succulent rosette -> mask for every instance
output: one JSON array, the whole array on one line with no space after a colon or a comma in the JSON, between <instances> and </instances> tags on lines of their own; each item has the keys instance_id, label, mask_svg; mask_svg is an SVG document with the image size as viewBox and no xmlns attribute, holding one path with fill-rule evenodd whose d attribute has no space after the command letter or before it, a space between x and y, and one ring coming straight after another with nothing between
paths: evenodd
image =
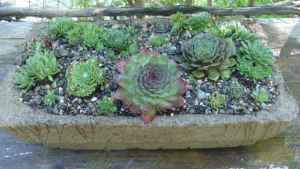
<instances>
[{"instance_id":1,"label":"succulent rosette","mask_svg":"<svg viewBox=\"0 0 300 169\"><path fill-rule=\"evenodd\" d=\"M174 107L180 107L184 105L184 99L182 96L186 90L186 86L185 82L180 78L180 74L177 68L177 66L174 61L169 60L167 56L156 54L144 52L140 53L131 57L128 61L124 62L124 61L119 64L119 70L121 73L119 78L118 83L120 87L115 96L115 98L123 101L123 103L127 105L132 112L137 113L142 115L144 122L148 122L154 119L157 112L162 112L166 110L170 109Z\"/></svg>"},{"instance_id":2,"label":"succulent rosette","mask_svg":"<svg viewBox=\"0 0 300 169\"><path fill-rule=\"evenodd\" d=\"M233 59L229 60L229 57L235 55L236 51L235 45L231 39L223 39L209 33L200 33L191 39L182 44L182 51L183 55L179 58L182 63L182 66L188 70L192 71L196 71L200 79L206 74L213 80L217 80L219 76L220 76L226 71L233 65Z\"/></svg>"}]
</instances>

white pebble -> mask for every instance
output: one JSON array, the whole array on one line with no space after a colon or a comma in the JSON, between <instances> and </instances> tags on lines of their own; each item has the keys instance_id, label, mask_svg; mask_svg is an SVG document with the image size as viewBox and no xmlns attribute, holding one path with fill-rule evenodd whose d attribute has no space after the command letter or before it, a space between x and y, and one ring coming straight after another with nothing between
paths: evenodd
<instances>
[{"instance_id":1,"label":"white pebble","mask_svg":"<svg viewBox=\"0 0 300 169\"><path fill-rule=\"evenodd\" d=\"M169 114L173 117L174 115L174 113Z\"/></svg>"},{"instance_id":2,"label":"white pebble","mask_svg":"<svg viewBox=\"0 0 300 169\"><path fill-rule=\"evenodd\" d=\"M61 97L60 96L59 101L61 104L64 103L64 99L65 98Z\"/></svg>"},{"instance_id":3,"label":"white pebble","mask_svg":"<svg viewBox=\"0 0 300 169\"><path fill-rule=\"evenodd\" d=\"M99 99L96 97L94 97L90 100L93 102L97 101Z\"/></svg>"}]
</instances>

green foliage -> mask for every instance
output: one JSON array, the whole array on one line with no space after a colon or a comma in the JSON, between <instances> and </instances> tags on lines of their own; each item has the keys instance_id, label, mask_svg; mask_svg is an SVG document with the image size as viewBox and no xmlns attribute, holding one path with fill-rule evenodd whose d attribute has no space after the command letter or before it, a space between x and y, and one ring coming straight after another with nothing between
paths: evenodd
<instances>
[{"instance_id":1,"label":"green foliage","mask_svg":"<svg viewBox=\"0 0 300 169\"><path fill-rule=\"evenodd\" d=\"M269 101L269 96L270 98L268 90L264 88L258 88L254 91L253 91L251 95L254 100L259 103L264 103Z\"/></svg>"},{"instance_id":2,"label":"green foliage","mask_svg":"<svg viewBox=\"0 0 300 169\"><path fill-rule=\"evenodd\" d=\"M222 108L226 107L227 98L226 95L222 94L218 92L214 92L210 97L209 95L209 103L212 108L217 111Z\"/></svg>"},{"instance_id":3,"label":"green foliage","mask_svg":"<svg viewBox=\"0 0 300 169\"><path fill-rule=\"evenodd\" d=\"M273 62L272 53L270 49L265 47L262 43L258 41L254 41L254 42L243 43L241 48L240 49L240 53L238 59L238 68L241 74L242 74L248 77L256 80L260 80L272 75L272 70L273 72L272 66Z\"/></svg>"},{"instance_id":4,"label":"green foliage","mask_svg":"<svg viewBox=\"0 0 300 169\"><path fill-rule=\"evenodd\" d=\"M235 43L239 44L244 43L247 41L252 42L258 39L256 35L248 30L246 30L248 29L239 22L227 22L225 23L220 24L222 25L215 26L210 29L210 32L219 36L223 38L231 38Z\"/></svg>"},{"instance_id":5,"label":"green foliage","mask_svg":"<svg viewBox=\"0 0 300 169\"><path fill-rule=\"evenodd\" d=\"M27 90L31 88L37 81L48 80L52 81L54 77L51 77L59 72L59 65L53 53L45 49L43 49L41 42L37 42L33 44L32 55L26 61L25 65L23 65L21 69L16 73L16 83L19 88Z\"/></svg>"},{"instance_id":6,"label":"green foliage","mask_svg":"<svg viewBox=\"0 0 300 169\"><path fill-rule=\"evenodd\" d=\"M117 107L113 101L113 99L109 97L103 97L102 99L97 102L97 106L99 114L105 114L105 115L113 113L117 111Z\"/></svg>"},{"instance_id":7,"label":"green foliage","mask_svg":"<svg viewBox=\"0 0 300 169\"><path fill-rule=\"evenodd\" d=\"M45 49L44 50L42 46L38 41L35 45L37 46L34 49L33 56L29 57L26 61L26 65L25 63L24 68L28 72L29 76L36 80L43 80L47 79L51 81L54 79L51 77L59 72L59 65L53 53Z\"/></svg>"},{"instance_id":8,"label":"green foliage","mask_svg":"<svg viewBox=\"0 0 300 169\"><path fill-rule=\"evenodd\" d=\"M76 7L83 8L91 7L93 4L93 0L75 0L74 3L76 4L74 4Z\"/></svg>"},{"instance_id":9,"label":"green foliage","mask_svg":"<svg viewBox=\"0 0 300 169\"><path fill-rule=\"evenodd\" d=\"M215 6L220 7L244 7L248 6L248 4L249 0L215 0L214 3ZM273 2L273 0L256 0L255 3L259 5L263 5L272 4Z\"/></svg>"},{"instance_id":10,"label":"green foliage","mask_svg":"<svg viewBox=\"0 0 300 169\"><path fill-rule=\"evenodd\" d=\"M166 36L160 35L154 35L152 36L151 36L149 40L150 44L154 47L158 47L163 45L168 42L168 38Z\"/></svg>"},{"instance_id":11,"label":"green foliage","mask_svg":"<svg viewBox=\"0 0 300 169\"><path fill-rule=\"evenodd\" d=\"M44 96L43 99L44 104L48 106L52 106L57 102L58 98L58 96L56 95L54 90L50 90L46 93L48 94Z\"/></svg>"},{"instance_id":12,"label":"green foliage","mask_svg":"<svg viewBox=\"0 0 300 169\"><path fill-rule=\"evenodd\" d=\"M128 50L128 49L132 43L133 39L132 38L132 34L129 32L125 30L117 29L112 28L107 30L107 37L105 43L105 44L107 47L112 49L120 53L120 52Z\"/></svg>"},{"instance_id":13,"label":"green foliage","mask_svg":"<svg viewBox=\"0 0 300 169\"><path fill-rule=\"evenodd\" d=\"M229 86L227 86L229 87L225 89L228 91L226 91L229 95L231 97L234 99L239 99L245 92L245 88L242 84L241 85L237 79L232 79L232 81L231 81Z\"/></svg>"},{"instance_id":14,"label":"green foliage","mask_svg":"<svg viewBox=\"0 0 300 169\"><path fill-rule=\"evenodd\" d=\"M201 78L199 74L203 75L203 74L207 73L209 78L212 80L218 80L220 76L224 76L226 78L230 77L232 68L235 64L235 60L229 57L235 55L236 51L235 47L231 39L222 39L212 34L206 33L200 33L191 39L183 43L182 47L182 51L183 55L178 59L181 59L183 67L191 71L196 71L193 73L196 77Z\"/></svg>"},{"instance_id":15,"label":"green foliage","mask_svg":"<svg viewBox=\"0 0 300 169\"><path fill-rule=\"evenodd\" d=\"M66 77L67 79L67 89L68 93L75 96L82 97L90 96L96 89L99 85L103 85L105 80L104 73L104 72L101 67L100 69L101 63L97 60L93 58L84 62L80 62L74 63L68 68Z\"/></svg>"},{"instance_id":16,"label":"green foliage","mask_svg":"<svg viewBox=\"0 0 300 169\"><path fill-rule=\"evenodd\" d=\"M211 16L208 12L201 12L196 16L192 16L187 20L187 24L189 25L191 31L195 33L202 32L214 25L213 22L213 20Z\"/></svg>"},{"instance_id":17,"label":"green foliage","mask_svg":"<svg viewBox=\"0 0 300 169\"><path fill-rule=\"evenodd\" d=\"M74 45L78 44L82 42L82 36L84 29L83 25L79 23L77 23L76 26L75 26L70 30L66 33L66 37L69 43L69 44Z\"/></svg>"},{"instance_id":18,"label":"green foliage","mask_svg":"<svg viewBox=\"0 0 300 169\"><path fill-rule=\"evenodd\" d=\"M186 20L187 22L188 17L182 13L181 12L177 12L177 13L170 16L170 22L172 26L172 28L171 33L174 34L180 34L184 32L184 31L188 29L188 26Z\"/></svg>"},{"instance_id":19,"label":"green foliage","mask_svg":"<svg viewBox=\"0 0 300 169\"><path fill-rule=\"evenodd\" d=\"M97 26L96 24L90 23L76 23L74 27L70 30L67 33L66 37L71 45L74 45L78 44L82 42L83 43L85 47L99 50L99 51L103 49L104 45L104 41L106 38L106 32L102 28Z\"/></svg>"},{"instance_id":20,"label":"green foliage","mask_svg":"<svg viewBox=\"0 0 300 169\"><path fill-rule=\"evenodd\" d=\"M48 28L48 35L51 39L55 39L65 37L68 31L72 29L75 25L75 22L70 19L66 18L60 18L53 20L49 23Z\"/></svg>"},{"instance_id":21,"label":"green foliage","mask_svg":"<svg viewBox=\"0 0 300 169\"><path fill-rule=\"evenodd\" d=\"M30 89L33 85L34 87L35 82L33 78L31 77L30 76L26 69L22 68L16 72L16 83L18 87L18 88L23 89L26 91Z\"/></svg>"},{"instance_id":22,"label":"green foliage","mask_svg":"<svg viewBox=\"0 0 300 169\"><path fill-rule=\"evenodd\" d=\"M117 98L121 100L130 107L131 111L136 113L140 113L154 116L158 110L159 111L172 108L172 107L177 106L177 107L182 106L183 100L182 94L185 92L185 83L183 83L179 76L180 76L175 63L169 60L167 56L159 55L160 56L155 55L155 56L149 53L145 54L139 53L141 54L134 55L130 58L120 76L118 83L121 86L117 93Z\"/></svg>"},{"instance_id":23,"label":"green foliage","mask_svg":"<svg viewBox=\"0 0 300 169\"><path fill-rule=\"evenodd\" d=\"M91 23L88 23L84 25L84 29L82 37L83 39L83 43L86 47L90 48L94 48L98 50L102 50L104 46L104 41L106 38L106 32L101 28L96 25Z\"/></svg>"},{"instance_id":24,"label":"green foliage","mask_svg":"<svg viewBox=\"0 0 300 169\"><path fill-rule=\"evenodd\" d=\"M203 12L197 15L198 16L193 16L189 17L183 14L183 13L178 12L175 14L171 15L170 20L172 27L171 33L179 35L185 31L187 31L187 30L195 33L204 31L208 28L213 25L213 21L209 13L205 12Z\"/></svg>"}]
</instances>

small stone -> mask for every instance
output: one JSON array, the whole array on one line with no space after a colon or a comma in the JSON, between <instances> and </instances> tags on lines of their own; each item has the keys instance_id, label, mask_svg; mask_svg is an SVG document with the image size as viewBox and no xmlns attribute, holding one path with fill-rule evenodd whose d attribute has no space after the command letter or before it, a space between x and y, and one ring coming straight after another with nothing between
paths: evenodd
<instances>
[{"instance_id":1,"label":"small stone","mask_svg":"<svg viewBox=\"0 0 300 169\"><path fill-rule=\"evenodd\" d=\"M64 91L62 87L59 87L58 92L59 95L62 96L64 95Z\"/></svg>"},{"instance_id":2,"label":"small stone","mask_svg":"<svg viewBox=\"0 0 300 169\"><path fill-rule=\"evenodd\" d=\"M174 113L171 113L170 116L173 117L174 115Z\"/></svg>"},{"instance_id":3,"label":"small stone","mask_svg":"<svg viewBox=\"0 0 300 169\"><path fill-rule=\"evenodd\" d=\"M92 97L91 101L94 102L98 100L98 98L96 97Z\"/></svg>"},{"instance_id":4,"label":"small stone","mask_svg":"<svg viewBox=\"0 0 300 169\"><path fill-rule=\"evenodd\" d=\"M64 104L64 97L59 97L59 102L60 104Z\"/></svg>"},{"instance_id":5,"label":"small stone","mask_svg":"<svg viewBox=\"0 0 300 169\"><path fill-rule=\"evenodd\" d=\"M199 89L197 92L197 98L199 99L203 99L207 97L207 93Z\"/></svg>"}]
</instances>

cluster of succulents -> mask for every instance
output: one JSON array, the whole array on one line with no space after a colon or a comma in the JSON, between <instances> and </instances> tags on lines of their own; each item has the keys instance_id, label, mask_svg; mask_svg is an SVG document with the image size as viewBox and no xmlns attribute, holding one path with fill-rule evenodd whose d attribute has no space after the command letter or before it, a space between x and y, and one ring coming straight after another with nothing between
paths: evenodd
<instances>
[{"instance_id":1,"label":"cluster of succulents","mask_svg":"<svg viewBox=\"0 0 300 169\"><path fill-rule=\"evenodd\" d=\"M47 33L50 38L55 39L59 38L64 37L67 35L68 31L69 31L74 28L76 24L77 23L72 20L67 18L60 18L53 20L49 23L48 28L48 29Z\"/></svg>"},{"instance_id":2,"label":"cluster of succulents","mask_svg":"<svg viewBox=\"0 0 300 169\"><path fill-rule=\"evenodd\" d=\"M36 42L33 46L32 56L29 56L26 61L25 65L21 68L18 71L16 75L16 81L17 85L19 88L27 90L31 88L35 83L39 81L48 80L53 81L53 76L59 72L59 65L53 53L43 48L42 44L38 42Z\"/></svg>"},{"instance_id":3,"label":"cluster of succulents","mask_svg":"<svg viewBox=\"0 0 300 169\"><path fill-rule=\"evenodd\" d=\"M263 79L272 75L273 69L272 67L273 63L272 53L270 49L265 47L264 46L260 41L253 41L255 42L247 43L243 44L243 45L240 49L240 53L238 59L238 68L241 74L254 79L259 80Z\"/></svg>"},{"instance_id":4,"label":"cluster of succulents","mask_svg":"<svg viewBox=\"0 0 300 169\"><path fill-rule=\"evenodd\" d=\"M181 78L176 64L163 55L157 55L150 53L141 53L131 57L120 69L121 73L118 83L120 87L115 96L115 98L122 100L129 107L132 112L139 113L142 115L144 121L148 122L152 120L157 112L166 110L175 107L179 107L183 106L184 102L184 98L182 96L185 92L185 82Z\"/></svg>"},{"instance_id":5,"label":"cluster of succulents","mask_svg":"<svg viewBox=\"0 0 300 169\"><path fill-rule=\"evenodd\" d=\"M170 17L170 21L172 26L172 28L171 32L174 34L179 34L179 35L186 31L189 31L193 33L203 32L204 31L213 25L214 25L213 22L212 18L209 13L205 12L203 12L197 15L198 16L193 16L189 17L180 12L177 12L177 13L173 15Z\"/></svg>"},{"instance_id":6,"label":"cluster of succulents","mask_svg":"<svg viewBox=\"0 0 300 169\"><path fill-rule=\"evenodd\" d=\"M69 94L80 97L84 97L89 96L96 90L98 86L100 86L104 84L105 80L104 72L101 67L101 63L96 59L92 58L84 62L80 62L74 63L68 68L67 74L66 76L68 84L67 85L67 90Z\"/></svg>"},{"instance_id":7,"label":"cluster of succulents","mask_svg":"<svg viewBox=\"0 0 300 169\"><path fill-rule=\"evenodd\" d=\"M273 71L272 66L273 62L271 50L266 48L256 35L241 24L236 22L224 23L217 25L209 14L204 12L196 16L187 16L181 13L177 13L170 18L170 23L160 25L156 23L153 27L141 28L147 35L138 36L140 32L133 26L124 27L120 25L115 26L98 26L93 23L76 22L65 18L57 19L49 23L48 36L50 41L56 41L51 45L43 44L39 42L34 43L29 56L16 74L16 84L21 89L30 90L39 82L50 85L42 92L42 106L53 107L63 101L78 103L76 99L81 100L79 104L88 104L89 108L98 115L109 115L120 112L139 114L145 123L152 121L158 114L173 111L177 113L190 110L188 106L196 102L189 100L188 96L199 101L198 109L191 107L196 111L202 106L207 106L210 112L224 112L235 106L237 107L246 99L255 102L255 106L262 106L270 103L274 95L263 82L271 77ZM69 48L70 57L57 57L51 52L56 46ZM164 54L169 52L166 48L172 46L176 51L168 56ZM72 53L88 53L87 57L79 58ZM59 94L57 86L52 84L57 81L64 94ZM192 93L191 88L202 92ZM262 85L254 84L257 82Z\"/></svg>"},{"instance_id":8,"label":"cluster of succulents","mask_svg":"<svg viewBox=\"0 0 300 169\"><path fill-rule=\"evenodd\" d=\"M106 46L111 49L120 53L121 51L128 50L129 47L130 49L130 45L134 44L133 43L132 39L132 35L129 31L120 29L116 29L115 28L111 29L108 29L107 32L107 37L105 43Z\"/></svg>"},{"instance_id":9,"label":"cluster of succulents","mask_svg":"<svg viewBox=\"0 0 300 169\"><path fill-rule=\"evenodd\" d=\"M167 44L168 38L166 36L160 35L152 35L149 40L149 41L151 45L151 46L155 47L159 47L165 44L166 42Z\"/></svg>"},{"instance_id":10,"label":"cluster of succulents","mask_svg":"<svg viewBox=\"0 0 300 169\"><path fill-rule=\"evenodd\" d=\"M236 45L240 46L243 43L247 41L253 42L254 41L258 39L258 38L255 34L251 32L244 26L239 22L236 22L235 21L231 22L223 23L217 26L211 28L209 31L214 34L223 38L230 38L234 41Z\"/></svg>"},{"instance_id":11,"label":"cluster of succulents","mask_svg":"<svg viewBox=\"0 0 300 169\"><path fill-rule=\"evenodd\" d=\"M212 34L206 33L200 33L184 43L182 46L182 51L183 55L180 58L183 67L193 72L193 75L197 78L201 78L207 75L209 79L213 80L217 80L221 77L226 78L230 77L231 73L231 69L235 64L235 60L231 56L235 55L236 51L235 45L233 43L230 39L222 39Z\"/></svg>"},{"instance_id":12,"label":"cluster of succulents","mask_svg":"<svg viewBox=\"0 0 300 169\"><path fill-rule=\"evenodd\" d=\"M74 45L83 44L87 48L91 49L95 49L99 51L103 50L105 46L112 51L117 53L126 52L130 54L137 53L138 49L137 43L135 43L136 35L138 34L137 30L133 27L129 26L129 27L125 29L117 28L108 28L100 27L93 23L79 22L78 23L71 20L72 19L60 18L62 19L57 19L49 23L48 31L48 35L51 39L66 38L66 39L70 45Z\"/></svg>"}]
</instances>

